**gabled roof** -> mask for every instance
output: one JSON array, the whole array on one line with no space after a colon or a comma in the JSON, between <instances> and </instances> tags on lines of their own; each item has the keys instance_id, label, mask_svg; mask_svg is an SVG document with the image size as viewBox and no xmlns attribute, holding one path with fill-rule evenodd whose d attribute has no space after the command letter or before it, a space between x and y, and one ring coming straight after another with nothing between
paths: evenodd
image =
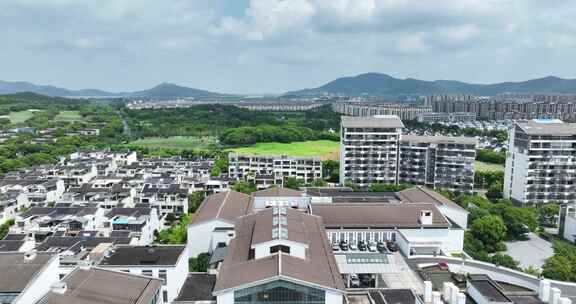
<instances>
[{"instance_id":1,"label":"gabled roof","mask_svg":"<svg viewBox=\"0 0 576 304\"><path fill-rule=\"evenodd\" d=\"M231 190L215 194L206 198L198 209L192 222L192 225L207 221L219 219L233 223L237 218L246 214L250 204L250 197L249 195Z\"/></svg>"},{"instance_id":2,"label":"gabled roof","mask_svg":"<svg viewBox=\"0 0 576 304\"><path fill-rule=\"evenodd\" d=\"M445 197L439 193L433 190L423 186L416 186L411 188L403 190L398 193L399 198L403 201L409 203L431 203L437 206L446 206L461 210L462 211L467 212L466 210L451 200Z\"/></svg>"},{"instance_id":3,"label":"gabled roof","mask_svg":"<svg viewBox=\"0 0 576 304\"><path fill-rule=\"evenodd\" d=\"M245 216L239 219L236 225L236 236L231 242L225 259L219 271L219 275L214 290L217 293L225 290L239 288L249 284L279 279L291 280L323 288L343 291L344 287L340 273L328 242L326 232L323 227L322 218L294 210L290 210L295 221L288 220L288 226L296 226L300 228L288 228L288 240L290 240L290 231L294 232L299 241L308 245L304 259L280 252L263 258L255 259L250 253L253 240L263 231L272 229L271 221L263 221L263 217L273 218L273 209L267 209L258 213Z\"/></svg>"},{"instance_id":4,"label":"gabled roof","mask_svg":"<svg viewBox=\"0 0 576 304\"><path fill-rule=\"evenodd\" d=\"M8 253L0 253L0 293L20 293L27 287L31 280L33 280L56 255L55 253L39 252L33 258L25 259L25 253L10 252Z\"/></svg>"},{"instance_id":5,"label":"gabled roof","mask_svg":"<svg viewBox=\"0 0 576 304\"><path fill-rule=\"evenodd\" d=\"M143 265L156 266L172 266L176 265L180 257L184 254L186 254L185 245L171 245L167 246L117 246L109 257L105 257L100 264L101 267L112 266L139 266Z\"/></svg>"},{"instance_id":6,"label":"gabled roof","mask_svg":"<svg viewBox=\"0 0 576 304\"><path fill-rule=\"evenodd\" d=\"M117 272L94 268L88 270L77 268L62 280L66 285L67 290L62 294L50 292L38 303L43 304L95 304L104 303L127 304L148 304L155 296L157 292L162 286L162 280L154 278L130 274L122 272Z\"/></svg>"}]
</instances>

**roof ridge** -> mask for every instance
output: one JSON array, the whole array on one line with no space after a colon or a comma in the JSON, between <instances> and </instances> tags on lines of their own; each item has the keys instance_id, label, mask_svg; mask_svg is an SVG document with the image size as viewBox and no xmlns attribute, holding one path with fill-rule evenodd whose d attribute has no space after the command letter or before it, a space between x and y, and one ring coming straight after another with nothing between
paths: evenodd
<instances>
[{"instance_id":1,"label":"roof ridge","mask_svg":"<svg viewBox=\"0 0 576 304\"><path fill-rule=\"evenodd\" d=\"M220 215L222 211L224 206L227 204L229 196L230 196L231 190L228 190L224 199L218 210L217 215L216 213L216 218L220 218Z\"/></svg>"}]
</instances>

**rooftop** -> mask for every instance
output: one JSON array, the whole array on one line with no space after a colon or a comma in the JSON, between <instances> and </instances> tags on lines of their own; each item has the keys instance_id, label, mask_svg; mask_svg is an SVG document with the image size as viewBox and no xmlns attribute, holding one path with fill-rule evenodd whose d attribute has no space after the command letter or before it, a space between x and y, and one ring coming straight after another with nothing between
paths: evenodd
<instances>
[{"instance_id":1,"label":"rooftop","mask_svg":"<svg viewBox=\"0 0 576 304\"><path fill-rule=\"evenodd\" d=\"M538 121L534 120L529 120L531 121L519 122L516 125L526 133L530 135L542 135L565 136L569 136L576 135L576 123L565 123L553 121L549 122Z\"/></svg>"},{"instance_id":2,"label":"rooftop","mask_svg":"<svg viewBox=\"0 0 576 304\"><path fill-rule=\"evenodd\" d=\"M340 228L344 227L348 228L359 227L382 228L419 228L424 227L419 221L420 211L424 210L428 210L432 211L433 219L433 224L424 226L434 228L446 228L451 225L446 218L440 213L435 204L427 203L401 204L361 203L356 203L350 204L341 203L337 204L314 204L312 207L312 213L323 218L324 223L327 228Z\"/></svg>"},{"instance_id":3,"label":"rooftop","mask_svg":"<svg viewBox=\"0 0 576 304\"><path fill-rule=\"evenodd\" d=\"M456 144L477 145L477 139L473 137L460 137L438 136L428 136L406 135L402 135L400 142L424 143L447 144Z\"/></svg>"},{"instance_id":4,"label":"rooftop","mask_svg":"<svg viewBox=\"0 0 576 304\"><path fill-rule=\"evenodd\" d=\"M171 245L169 246L117 246L111 254L103 259L99 265L103 267L110 266L138 266L142 265L157 266L174 266L185 251L185 245Z\"/></svg>"},{"instance_id":5,"label":"rooftop","mask_svg":"<svg viewBox=\"0 0 576 304\"><path fill-rule=\"evenodd\" d=\"M348 128L403 128L404 125L398 116L390 115L384 116L359 117L342 116L342 126Z\"/></svg>"},{"instance_id":6,"label":"rooftop","mask_svg":"<svg viewBox=\"0 0 576 304\"><path fill-rule=\"evenodd\" d=\"M51 259L56 257L55 253L40 252L35 254L29 255L28 259L25 253L11 252L0 253L0 281L0 293L18 293L23 291L32 279L34 279L37 274L41 272L44 267L49 263Z\"/></svg>"},{"instance_id":7,"label":"rooftop","mask_svg":"<svg viewBox=\"0 0 576 304\"><path fill-rule=\"evenodd\" d=\"M232 223L239 217L247 213L250 203L250 197L249 195L231 190L228 191L217 193L206 198L198 209L191 224L197 224L206 221L217 219L228 221Z\"/></svg>"},{"instance_id":8,"label":"rooftop","mask_svg":"<svg viewBox=\"0 0 576 304\"><path fill-rule=\"evenodd\" d=\"M182 287L178 296L173 302L182 302L205 301L212 301L216 299L212 294L213 289L216 282L216 275L203 273L190 273L187 278Z\"/></svg>"},{"instance_id":9,"label":"rooftop","mask_svg":"<svg viewBox=\"0 0 576 304\"><path fill-rule=\"evenodd\" d=\"M126 304L147 304L151 302L162 285L162 281L154 278L134 275L121 272L116 272L95 268L87 270L77 268L62 280L66 285L66 291L62 294L51 291L38 303L43 304L98 304L103 303Z\"/></svg>"}]
</instances>

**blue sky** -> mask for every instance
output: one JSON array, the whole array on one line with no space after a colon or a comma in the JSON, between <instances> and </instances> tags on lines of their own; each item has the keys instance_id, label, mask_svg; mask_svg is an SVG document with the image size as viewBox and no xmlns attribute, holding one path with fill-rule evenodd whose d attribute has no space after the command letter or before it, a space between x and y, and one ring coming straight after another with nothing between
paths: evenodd
<instances>
[{"instance_id":1,"label":"blue sky","mask_svg":"<svg viewBox=\"0 0 576 304\"><path fill-rule=\"evenodd\" d=\"M369 72L383 72L400 78L451 79L481 83L523 80L551 75L576 79L576 17L576 1L568 0L260 0L1 0L0 8L0 80L23 80L72 88L98 88L115 91L144 89L164 81L214 91L232 93L276 93L320 85L335 78Z\"/></svg>"}]
</instances>

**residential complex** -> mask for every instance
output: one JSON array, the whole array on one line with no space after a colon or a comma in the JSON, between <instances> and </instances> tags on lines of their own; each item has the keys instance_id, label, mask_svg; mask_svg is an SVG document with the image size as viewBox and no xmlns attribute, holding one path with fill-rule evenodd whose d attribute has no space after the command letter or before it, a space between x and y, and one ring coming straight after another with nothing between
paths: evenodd
<instances>
[{"instance_id":1,"label":"residential complex","mask_svg":"<svg viewBox=\"0 0 576 304\"><path fill-rule=\"evenodd\" d=\"M253 155L234 153L229 153L228 157L229 161L229 177L234 180L245 180L253 182L259 189L264 189L272 185L282 185L286 177L293 177L303 181L305 184L322 178L322 160L318 157L299 157L277 156L269 156Z\"/></svg>"},{"instance_id":2,"label":"residential complex","mask_svg":"<svg viewBox=\"0 0 576 304\"><path fill-rule=\"evenodd\" d=\"M352 183L362 187L367 187L376 183L392 184L403 183L409 183L466 192L472 192L474 181L474 166L476 139L459 137L427 137L407 135L402 135L403 122L396 116L375 116L371 117L342 117L340 160L340 184Z\"/></svg>"},{"instance_id":3,"label":"residential complex","mask_svg":"<svg viewBox=\"0 0 576 304\"><path fill-rule=\"evenodd\" d=\"M398 179L398 183L404 183L420 185L424 185L436 189L449 189L453 191L466 192L472 192L474 183L474 165L476 153L475 146L477 142L475 138L465 137L425 136L402 135L399 148L400 152Z\"/></svg>"},{"instance_id":4,"label":"residential complex","mask_svg":"<svg viewBox=\"0 0 576 304\"><path fill-rule=\"evenodd\" d=\"M533 120L529 121L518 122L510 129L508 143L509 149L507 155L504 182L504 197L509 199L518 204L532 206L553 202L564 204L571 204L576 203L576 189L575 185L576 177L576 124L570 123L564 123L558 120Z\"/></svg>"},{"instance_id":5,"label":"residential complex","mask_svg":"<svg viewBox=\"0 0 576 304\"><path fill-rule=\"evenodd\" d=\"M426 101L426 105L430 106L433 112L446 113L463 113L463 112L475 114L478 119L492 120L554 118L569 121L576 121L576 94L511 94L500 94L492 98L486 98L470 95L437 95L429 96Z\"/></svg>"},{"instance_id":6,"label":"residential complex","mask_svg":"<svg viewBox=\"0 0 576 304\"><path fill-rule=\"evenodd\" d=\"M417 115L417 122L430 123L446 122L448 123L471 122L476 120L476 113L462 112L448 113L428 112L424 112L426 113L421 113Z\"/></svg>"},{"instance_id":7,"label":"residential complex","mask_svg":"<svg viewBox=\"0 0 576 304\"><path fill-rule=\"evenodd\" d=\"M362 102L335 102L332 106L334 111L347 116L359 116L366 117L378 115L395 115L399 117L403 120L416 120L419 114L432 112L432 108L427 106L420 106L412 104L388 103Z\"/></svg>"}]
</instances>

